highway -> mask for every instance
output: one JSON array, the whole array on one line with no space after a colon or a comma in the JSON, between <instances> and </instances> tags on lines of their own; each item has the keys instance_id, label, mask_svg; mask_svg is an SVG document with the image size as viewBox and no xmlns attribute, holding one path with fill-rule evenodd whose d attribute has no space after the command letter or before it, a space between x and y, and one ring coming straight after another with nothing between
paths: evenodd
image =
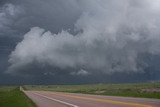
<instances>
[{"instance_id":1,"label":"highway","mask_svg":"<svg viewBox=\"0 0 160 107\"><path fill-rule=\"evenodd\" d=\"M121 97L108 96L92 95L84 94L66 93L59 92L41 91L24 91L25 94L34 102L35 102L38 107L160 107L160 100L156 99L139 98Z\"/></svg>"}]
</instances>

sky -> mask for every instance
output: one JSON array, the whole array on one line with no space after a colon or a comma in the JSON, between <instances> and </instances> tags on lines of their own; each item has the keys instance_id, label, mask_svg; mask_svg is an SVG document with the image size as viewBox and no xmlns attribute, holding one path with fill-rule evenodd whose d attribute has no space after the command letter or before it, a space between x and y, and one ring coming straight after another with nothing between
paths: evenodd
<instances>
[{"instance_id":1,"label":"sky","mask_svg":"<svg viewBox=\"0 0 160 107\"><path fill-rule=\"evenodd\" d=\"M160 0L107 0L29 0L0 0L0 84L73 84L96 83L116 83L139 82L157 81L160 80L160 19Z\"/></svg>"}]
</instances>

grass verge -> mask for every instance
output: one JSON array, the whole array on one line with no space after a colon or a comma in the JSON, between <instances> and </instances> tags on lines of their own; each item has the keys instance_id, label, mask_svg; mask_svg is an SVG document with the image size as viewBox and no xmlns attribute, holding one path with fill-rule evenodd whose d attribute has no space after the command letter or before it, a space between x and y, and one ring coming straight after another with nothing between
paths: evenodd
<instances>
[{"instance_id":1,"label":"grass verge","mask_svg":"<svg viewBox=\"0 0 160 107\"><path fill-rule=\"evenodd\" d=\"M36 106L23 92L19 90L19 87L0 87L0 107L36 107Z\"/></svg>"}]
</instances>

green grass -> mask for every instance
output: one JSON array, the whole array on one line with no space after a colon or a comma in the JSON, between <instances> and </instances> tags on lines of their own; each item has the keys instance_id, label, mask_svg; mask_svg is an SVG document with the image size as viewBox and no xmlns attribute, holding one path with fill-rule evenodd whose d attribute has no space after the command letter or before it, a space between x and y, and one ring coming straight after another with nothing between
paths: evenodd
<instances>
[{"instance_id":1,"label":"green grass","mask_svg":"<svg viewBox=\"0 0 160 107\"><path fill-rule=\"evenodd\" d=\"M160 83L158 82L156 83L149 83L127 84L103 84L85 85L47 85L49 86L41 85L33 85L25 86L26 89L31 90L38 90L55 91L61 92L78 93L90 94L103 95L119 96L134 97L151 98L155 98L160 99Z\"/></svg>"},{"instance_id":2,"label":"green grass","mask_svg":"<svg viewBox=\"0 0 160 107\"><path fill-rule=\"evenodd\" d=\"M0 107L36 107L36 106L24 93L19 90L19 87L15 87L9 86L11 87L6 86L8 87L2 86L4 87L0 87Z\"/></svg>"}]
</instances>

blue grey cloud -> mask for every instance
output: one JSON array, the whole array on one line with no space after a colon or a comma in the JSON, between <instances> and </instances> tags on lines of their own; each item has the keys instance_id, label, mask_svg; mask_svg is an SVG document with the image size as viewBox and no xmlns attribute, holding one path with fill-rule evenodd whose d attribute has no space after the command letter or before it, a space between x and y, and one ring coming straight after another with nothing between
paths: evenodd
<instances>
[{"instance_id":1,"label":"blue grey cloud","mask_svg":"<svg viewBox=\"0 0 160 107\"><path fill-rule=\"evenodd\" d=\"M63 30L57 34L51 33L50 31L46 31L42 28L36 27L32 28L29 32L24 35L24 39L17 45L15 49L10 56L9 62L12 63L7 72L11 73L15 71L19 71L18 69L27 65L33 62L37 62L41 64L46 64L63 69L65 73L65 69L72 68L73 70L77 69L77 73L81 69L85 69L91 73L98 72L108 73L121 72L144 72L144 69L149 66L145 61L141 60L139 62L139 56L144 53L149 54L159 55L159 51L160 41L159 36L160 32L159 30L160 26L159 21L160 16L159 13L160 12L159 1L156 1L156 4L150 0L146 1L140 1L122 0L120 3L115 0L96 0L92 1L84 0L74 3L75 7L78 5L82 13L74 24L74 30L78 32L75 34L70 33L69 29Z\"/></svg>"},{"instance_id":2,"label":"blue grey cloud","mask_svg":"<svg viewBox=\"0 0 160 107\"><path fill-rule=\"evenodd\" d=\"M101 81L103 82L113 80L111 81L118 81L123 78L127 78L123 81L140 81L140 77L143 80L158 79L159 71L160 69L158 63L159 63L160 31L159 32L160 25L159 16L160 10L160 0L151 1L153 0L119 0L121 1L113 0L40 0L0 0L0 64L1 62L0 70L3 78L10 78L10 74L15 76L12 78L20 78L16 75L27 77L25 81L29 81L28 78L32 78L30 82L37 81L41 78L45 81L57 81L61 78L61 82L68 81L95 82ZM0 79L0 83L4 81L5 80ZM111 79L115 77L115 80ZM81 79L82 76L84 80Z\"/></svg>"}]
</instances>

